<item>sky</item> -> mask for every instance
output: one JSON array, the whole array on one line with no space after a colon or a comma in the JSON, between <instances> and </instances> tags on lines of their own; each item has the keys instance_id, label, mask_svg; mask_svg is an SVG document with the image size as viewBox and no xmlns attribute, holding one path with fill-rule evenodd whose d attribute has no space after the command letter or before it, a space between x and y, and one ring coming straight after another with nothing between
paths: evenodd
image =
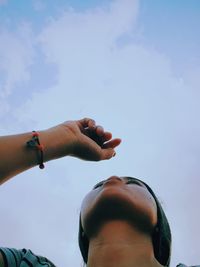
<instances>
[{"instance_id":1,"label":"sky","mask_svg":"<svg viewBox=\"0 0 200 267\"><path fill-rule=\"evenodd\" d=\"M117 156L111 160L97 163L81 161L70 157L48 162L45 169L34 168L17 176L0 187L0 212L1 246L20 248L29 248L37 254L46 256L58 266L82 266L82 261L77 242L79 213L82 199L96 182L112 175L133 176L142 179L152 187L160 200L169 220L173 238L171 267L181 262L190 265L200 264L199 232L200 218L199 206L200 169L199 165L200 143L199 105L200 93L200 0L151 1L147 0L69 0L42 0L29 1L0 0L0 134L4 135L48 128L64 121L90 117L113 133L113 136L122 138L122 143L117 149Z\"/></svg>"}]
</instances>

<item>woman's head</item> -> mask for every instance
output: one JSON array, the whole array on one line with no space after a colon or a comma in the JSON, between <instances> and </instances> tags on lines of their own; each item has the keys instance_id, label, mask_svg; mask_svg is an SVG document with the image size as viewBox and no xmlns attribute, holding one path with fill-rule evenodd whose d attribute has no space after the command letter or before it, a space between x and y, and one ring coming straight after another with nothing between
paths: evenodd
<instances>
[{"instance_id":1,"label":"woman's head","mask_svg":"<svg viewBox=\"0 0 200 267\"><path fill-rule=\"evenodd\" d=\"M85 263L87 262L89 243L89 237L93 234L92 231L97 229L99 224L101 224L101 220L110 219L122 219L134 221L136 226L144 227L140 230L148 231L151 235L155 258L163 265L169 266L171 245L171 235L168 222L163 210L159 202L151 188L144 182L138 179L130 177L120 177L114 176L97 184L92 191L88 193L83 202L81 211L79 231L79 246ZM109 204L111 208L109 210Z\"/></svg>"}]
</instances>

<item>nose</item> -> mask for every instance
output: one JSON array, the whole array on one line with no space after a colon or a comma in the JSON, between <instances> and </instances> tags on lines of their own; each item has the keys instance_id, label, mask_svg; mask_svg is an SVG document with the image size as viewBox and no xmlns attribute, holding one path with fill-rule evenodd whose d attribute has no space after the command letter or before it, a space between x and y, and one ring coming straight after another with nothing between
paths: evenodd
<instances>
[{"instance_id":1,"label":"nose","mask_svg":"<svg viewBox=\"0 0 200 267\"><path fill-rule=\"evenodd\" d=\"M122 181L122 179L120 177L116 176L113 176L109 177L106 181L106 182L109 181L115 180Z\"/></svg>"}]
</instances>

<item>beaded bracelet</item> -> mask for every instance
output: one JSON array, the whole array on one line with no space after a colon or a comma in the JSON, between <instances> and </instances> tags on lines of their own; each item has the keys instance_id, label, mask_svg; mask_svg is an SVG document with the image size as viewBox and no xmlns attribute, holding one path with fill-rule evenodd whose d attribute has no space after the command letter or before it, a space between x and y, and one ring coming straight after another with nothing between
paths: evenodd
<instances>
[{"instance_id":1,"label":"beaded bracelet","mask_svg":"<svg viewBox=\"0 0 200 267\"><path fill-rule=\"evenodd\" d=\"M44 169L44 166L45 168L43 161L44 147L41 143L40 145L39 136L39 134L35 131L33 131L33 135L31 139L32 140L27 141L26 144L28 148L37 149L38 153L38 161L39 167L40 169Z\"/></svg>"}]
</instances>

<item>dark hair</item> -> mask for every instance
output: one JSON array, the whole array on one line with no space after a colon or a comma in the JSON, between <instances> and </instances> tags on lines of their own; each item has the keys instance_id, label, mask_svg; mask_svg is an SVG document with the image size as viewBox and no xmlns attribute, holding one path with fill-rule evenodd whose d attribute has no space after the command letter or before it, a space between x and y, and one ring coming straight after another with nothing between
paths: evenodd
<instances>
[{"instance_id":1,"label":"dark hair","mask_svg":"<svg viewBox=\"0 0 200 267\"><path fill-rule=\"evenodd\" d=\"M171 233L169 224L161 205L153 191L147 184L139 179L135 178L133 178L143 183L154 198L157 206L157 218L158 218L156 227L155 228L152 237L154 252L155 257L160 264L165 266L169 266L170 262L171 250ZM79 246L84 262L87 263L88 257L88 255L89 241L87 237L84 233L81 222L81 217L80 215L79 224Z\"/></svg>"}]
</instances>

